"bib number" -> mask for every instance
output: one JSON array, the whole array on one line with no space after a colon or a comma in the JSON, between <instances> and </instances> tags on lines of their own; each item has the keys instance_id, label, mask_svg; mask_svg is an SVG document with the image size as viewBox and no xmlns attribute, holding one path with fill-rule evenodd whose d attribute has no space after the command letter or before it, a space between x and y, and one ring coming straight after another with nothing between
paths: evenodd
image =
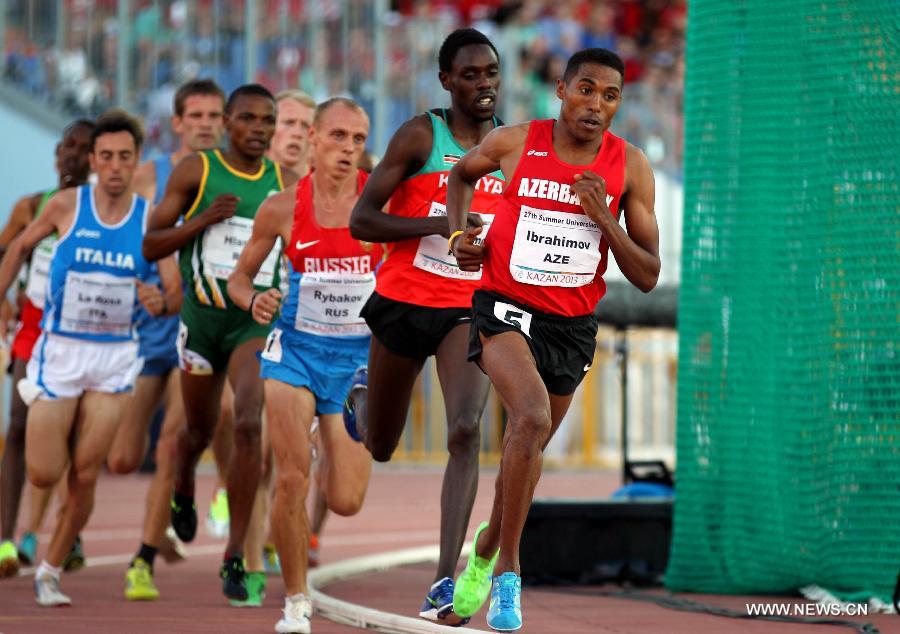
<instances>
[{"instance_id":1,"label":"bib number","mask_svg":"<svg viewBox=\"0 0 900 634\"><path fill-rule=\"evenodd\" d=\"M131 333L136 298L135 277L120 277L98 272L86 273L69 271L66 276L65 286L60 325L61 330L79 334L97 334L128 337Z\"/></svg>"},{"instance_id":2,"label":"bib number","mask_svg":"<svg viewBox=\"0 0 900 634\"><path fill-rule=\"evenodd\" d=\"M440 235L429 235L420 238L418 249L412 262L415 267L443 277L456 279L475 280L481 279L481 270L472 272L460 270L455 256L448 254L448 241ZM494 214L473 214L482 218L483 224L482 231L476 239L475 243L481 245L486 236L494 217ZM447 217L446 206L440 203L432 202L428 217Z\"/></svg>"},{"instance_id":3,"label":"bib number","mask_svg":"<svg viewBox=\"0 0 900 634\"><path fill-rule=\"evenodd\" d=\"M242 251L252 234L253 219L238 217L232 217L207 228L203 237L203 263L205 272L222 281L226 281L233 271ZM259 272L253 282L255 286L267 288L272 286L281 248L281 242L279 238L262 264Z\"/></svg>"},{"instance_id":4,"label":"bib number","mask_svg":"<svg viewBox=\"0 0 900 634\"><path fill-rule=\"evenodd\" d=\"M521 283L540 286L577 287L589 284L593 281L601 261L600 243L602 235L598 226L587 215L537 209L523 205L519 216L509 268L512 278Z\"/></svg>"},{"instance_id":5,"label":"bib number","mask_svg":"<svg viewBox=\"0 0 900 634\"><path fill-rule=\"evenodd\" d=\"M494 307L494 314L496 318L503 322L514 326L527 336L530 337L530 328L532 320L532 314L517 307L503 302L495 302Z\"/></svg>"},{"instance_id":6,"label":"bib number","mask_svg":"<svg viewBox=\"0 0 900 634\"><path fill-rule=\"evenodd\" d=\"M298 303L295 324L296 330L313 334L343 337L356 336L366 336L370 334L369 328L359 313L375 288L375 274L355 275L341 275L325 273L304 273L299 284Z\"/></svg>"},{"instance_id":7,"label":"bib number","mask_svg":"<svg viewBox=\"0 0 900 634\"><path fill-rule=\"evenodd\" d=\"M35 307L43 310L53 252L53 247L55 243L55 238L45 238L34 248L28 272L25 294Z\"/></svg>"},{"instance_id":8,"label":"bib number","mask_svg":"<svg viewBox=\"0 0 900 634\"><path fill-rule=\"evenodd\" d=\"M283 355L283 350L281 340L282 334L282 330L278 328L273 328L267 338L265 346L261 356L267 360L276 363L280 363Z\"/></svg>"}]
</instances>

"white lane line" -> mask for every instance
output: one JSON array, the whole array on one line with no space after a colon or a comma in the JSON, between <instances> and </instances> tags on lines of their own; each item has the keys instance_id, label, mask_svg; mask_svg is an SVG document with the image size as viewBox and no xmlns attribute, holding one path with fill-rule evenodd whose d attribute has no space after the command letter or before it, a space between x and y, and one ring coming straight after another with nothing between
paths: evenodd
<instances>
[{"instance_id":1,"label":"white lane line","mask_svg":"<svg viewBox=\"0 0 900 634\"><path fill-rule=\"evenodd\" d=\"M426 531L399 531L379 533L336 535L328 537L323 540L325 546L350 546L374 544L397 544L428 541L433 540L438 528ZM134 552L128 553L90 557L86 559L86 567L96 567L122 565L130 562L134 556ZM188 557L200 557L222 552L224 541L219 543L194 546L185 545ZM34 574L35 566L20 568L19 575L25 575ZM89 545L91 536L89 531L84 531L82 540ZM140 533L132 531L133 539L140 539ZM97 541L102 541L100 537L92 537ZM105 531L94 531L99 534Z\"/></svg>"},{"instance_id":2,"label":"white lane line","mask_svg":"<svg viewBox=\"0 0 900 634\"><path fill-rule=\"evenodd\" d=\"M337 599L322 592L321 588L352 577L384 571L399 566L427 562L438 562L439 546L427 546L355 558L319 567L310 573L308 581L315 611L332 621L350 626L392 634L448 634L448 627L423 620L381 611ZM451 630L462 633L487 633L483 630L462 627ZM462 555L466 557L469 546L465 546Z\"/></svg>"},{"instance_id":3,"label":"white lane line","mask_svg":"<svg viewBox=\"0 0 900 634\"><path fill-rule=\"evenodd\" d=\"M439 532L439 527L436 526L432 529L424 530L339 534L325 534L322 539L323 543L330 545L353 545L370 543L401 542L407 539L414 540L433 540ZM113 541L129 539L139 540L141 536L141 530L133 528L128 529L102 529L81 531L80 535L84 543L104 541ZM48 544L52 537L52 533L40 533L38 537L41 544Z\"/></svg>"}]
</instances>

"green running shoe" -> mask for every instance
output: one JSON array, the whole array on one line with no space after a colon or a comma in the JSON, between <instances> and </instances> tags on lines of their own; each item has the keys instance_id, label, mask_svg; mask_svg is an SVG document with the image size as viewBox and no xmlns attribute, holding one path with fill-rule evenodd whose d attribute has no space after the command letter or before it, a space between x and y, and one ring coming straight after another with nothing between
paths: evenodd
<instances>
[{"instance_id":1,"label":"green running shoe","mask_svg":"<svg viewBox=\"0 0 900 634\"><path fill-rule=\"evenodd\" d=\"M219 539L225 539L229 536L230 520L230 514L226 489L217 489L214 497L211 502L206 520L206 529L208 534L214 538Z\"/></svg>"},{"instance_id":2,"label":"green running shoe","mask_svg":"<svg viewBox=\"0 0 900 634\"><path fill-rule=\"evenodd\" d=\"M459 617L471 617L479 610L490 594L493 569L499 554L499 550L488 560L476 554L476 545L481 532L488 527L488 522L483 522L476 531L466 568L456 580L453 597L453 610Z\"/></svg>"},{"instance_id":3,"label":"green running shoe","mask_svg":"<svg viewBox=\"0 0 900 634\"><path fill-rule=\"evenodd\" d=\"M0 578L12 577L17 575L20 567L19 554L14 542L8 540L0 543Z\"/></svg>"},{"instance_id":4,"label":"green running shoe","mask_svg":"<svg viewBox=\"0 0 900 634\"><path fill-rule=\"evenodd\" d=\"M242 601L240 600L229 600L230 605L237 607L262 607L265 596L266 572L247 572L245 579L245 584L247 592L247 599Z\"/></svg>"},{"instance_id":5,"label":"green running shoe","mask_svg":"<svg viewBox=\"0 0 900 634\"><path fill-rule=\"evenodd\" d=\"M74 572L82 569L85 565L85 556L83 550L81 537L78 535L67 554L65 556L61 565L64 572Z\"/></svg>"}]
</instances>

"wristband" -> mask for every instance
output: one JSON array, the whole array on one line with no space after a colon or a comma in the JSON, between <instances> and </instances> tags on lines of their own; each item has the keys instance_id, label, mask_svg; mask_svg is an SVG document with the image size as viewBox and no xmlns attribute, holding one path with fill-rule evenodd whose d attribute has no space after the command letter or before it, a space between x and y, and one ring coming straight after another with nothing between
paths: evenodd
<instances>
[{"instance_id":1,"label":"wristband","mask_svg":"<svg viewBox=\"0 0 900 634\"><path fill-rule=\"evenodd\" d=\"M452 255L452 251L453 243L454 239L466 232L463 230L455 230L451 235L448 240L448 254Z\"/></svg>"},{"instance_id":2,"label":"wristband","mask_svg":"<svg viewBox=\"0 0 900 634\"><path fill-rule=\"evenodd\" d=\"M249 305L248 312L252 315L253 306L256 299L260 293L258 291L254 293L252 297Z\"/></svg>"}]
</instances>

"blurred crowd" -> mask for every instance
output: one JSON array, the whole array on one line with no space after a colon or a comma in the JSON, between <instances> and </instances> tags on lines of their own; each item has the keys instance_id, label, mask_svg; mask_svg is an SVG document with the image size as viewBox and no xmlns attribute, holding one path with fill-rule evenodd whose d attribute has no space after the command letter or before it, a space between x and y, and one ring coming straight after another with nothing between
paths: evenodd
<instances>
[{"instance_id":1,"label":"blurred crowd","mask_svg":"<svg viewBox=\"0 0 900 634\"><path fill-rule=\"evenodd\" d=\"M8 0L4 41L5 79L72 115L97 114L124 95L126 104L145 115L150 149L171 150L167 121L175 87L192 77L212 77L228 91L247 80L246 63L254 63L253 79L274 90L298 86L319 99L336 94L352 95L372 111L379 94L387 100L387 135L412 114L443 103L436 81L437 51L445 34L462 25L473 25L491 38L500 52L504 78L501 115L508 122L556 116L555 84L569 56L583 47L612 48L626 61L626 95L614 130L643 149L655 167L680 177L682 167L683 91L686 0L393 0L386 15L378 15L378 3L367 0L260 0L250 8L243 0L133 0L131 15L121 19L118 0L64 0L56 5L64 13L57 17L41 0ZM117 90L119 43L125 30L128 88ZM386 65L381 91L375 73L380 59ZM254 55L247 55L247 41L255 42ZM248 18L253 21L253 38L248 38ZM376 37L377 24L383 25L383 38Z\"/></svg>"}]
</instances>

